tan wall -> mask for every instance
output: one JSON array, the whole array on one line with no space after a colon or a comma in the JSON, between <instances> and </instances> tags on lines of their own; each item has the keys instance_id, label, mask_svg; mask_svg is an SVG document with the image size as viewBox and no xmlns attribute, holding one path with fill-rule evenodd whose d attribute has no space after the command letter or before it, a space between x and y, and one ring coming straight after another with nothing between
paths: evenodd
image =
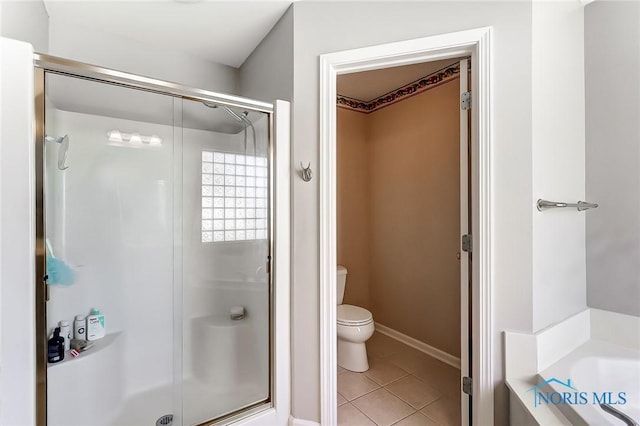
<instances>
[{"instance_id":1,"label":"tan wall","mask_svg":"<svg viewBox=\"0 0 640 426\"><path fill-rule=\"evenodd\" d=\"M460 299L459 262L456 256L459 244L459 86L456 80L367 115L343 110L338 110L338 257L349 269L346 304L369 301L375 321L456 356L460 357ZM353 134L364 127L365 140ZM368 290L366 284L367 274L357 270L361 267L368 267ZM359 193L365 185L368 189L368 198ZM357 262L350 265L346 261L356 258ZM358 249L359 254L346 253ZM362 171L356 171L354 167L363 167ZM366 147L366 153L361 151L360 146ZM369 159L362 165L362 157Z\"/></svg>"},{"instance_id":2,"label":"tan wall","mask_svg":"<svg viewBox=\"0 0 640 426\"><path fill-rule=\"evenodd\" d=\"M369 257L370 236L369 177L368 153L366 139L367 134L366 127L368 115L344 109L338 109L337 114L337 254L338 264L346 266L348 270L348 284L345 291L344 303L370 308L370 298L369 275L370 270Z\"/></svg>"}]
</instances>

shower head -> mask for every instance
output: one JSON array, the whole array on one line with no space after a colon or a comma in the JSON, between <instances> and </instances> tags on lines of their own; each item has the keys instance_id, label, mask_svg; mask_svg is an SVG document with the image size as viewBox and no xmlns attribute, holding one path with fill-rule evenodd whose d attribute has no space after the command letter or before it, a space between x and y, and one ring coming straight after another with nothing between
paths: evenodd
<instances>
[{"instance_id":1,"label":"shower head","mask_svg":"<svg viewBox=\"0 0 640 426\"><path fill-rule=\"evenodd\" d=\"M221 107L230 115L240 122L244 122L243 118L239 115L223 104ZM219 107L219 105L213 104L211 104L205 101L201 102L207 107L215 109Z\"/></svg>"},{"instance_id":2,"label":"shower head","mask_svg":"<svg viewBox=\"0 0 640 426\"><path fill-rule=\"evenodd\" d=\"M250 127L252 132L253 140L254 156L256 152L256 135L255 128L252 122L248 118L249 112L245 110L239 114L233 111L225 105L221 105L213 104L204 101L201 103L207 107L215 109L220 106L230 115L241 123L244 127L244 136L245 154L247 154L247 127Z\"/></svg>"},{"instance_id":3,"label":"shower head","mask_svg":"<svg viewBox=\"0 0 640 426\"><path fill-rule=\"evenodd\" d=\"M68 135L64 135L63 137L59 137L45 136L45 142L52 142L59 143L60 147L58 153L58 170L65 170L69 167L65 164L66 162L68 153L69 145L69 140Z\"/></svg>"}]
</instances>

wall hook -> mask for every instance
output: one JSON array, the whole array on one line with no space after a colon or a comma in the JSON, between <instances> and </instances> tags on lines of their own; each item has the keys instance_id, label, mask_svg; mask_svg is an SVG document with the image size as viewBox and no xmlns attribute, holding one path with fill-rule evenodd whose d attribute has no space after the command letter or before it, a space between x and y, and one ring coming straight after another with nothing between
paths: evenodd
<instances>
[{"instance_id":1,"label":"wall hook","mask_svg":"<svg viewBox=\"0 0 640 426\"><path fill-rule=\"evenodd\" d=\"M307 182L311 181L312 177L312 171L310 167L310 161L307 166L307 167L304 166L302 162L300 162L300 166L302 169L302 177L303 181Z\"/></svg>"}]
</instances>

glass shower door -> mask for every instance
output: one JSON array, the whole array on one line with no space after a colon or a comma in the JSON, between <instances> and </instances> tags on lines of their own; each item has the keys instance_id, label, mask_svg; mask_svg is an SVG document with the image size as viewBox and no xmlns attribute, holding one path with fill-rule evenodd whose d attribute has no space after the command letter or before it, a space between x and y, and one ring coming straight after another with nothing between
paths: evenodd
<instances>
[{"instance_id":1,"label":"glass shower door","mask_svg":"<svg viewBox=\"0 0 640 426\"><path fill-rule=\"evenodd\" d=\"M270 288L269 261L270 252L269 149L269 115L186 100L183 104L182 127L182 161L183 271L182 334L183 416L184 424L198 424L270 401Z\"/></svg>"},{"instance_id":2,"label":"glass shower door","mask_svg":"<svg viewBox=\"0 0 640 426\"><path fill-rule=\"evenodd\" d=\"M48 288L50 297L47 303L47 335L66 321L71 327L71 336L62 336L76 347L77 353L67 346L63 360L47 363L47 416L49 425L131 425L154 424L157 419L173 411L173 348L174 190L173 171L174 144L174 97L60 75L46 73L45 203ZM91 317L92 309L100 311Z\"/></svg>"},{"instance_id":3,"label":"glass shower door","mask_svg":"<svg viewBox=\"0 0 640 426\"><path fill-rule=\"evenodd\" d=\"M55 329L60 326L64 338L74 346L63 349L64 359L52 358L46 367L48 425L196 425L223 419L233 419L272 405L271 286L270 115L97 81L46 72L45 79L44 203L48 301L46 307L47 328L39 332L53 338Z\"/></svg>"}]
</instances>

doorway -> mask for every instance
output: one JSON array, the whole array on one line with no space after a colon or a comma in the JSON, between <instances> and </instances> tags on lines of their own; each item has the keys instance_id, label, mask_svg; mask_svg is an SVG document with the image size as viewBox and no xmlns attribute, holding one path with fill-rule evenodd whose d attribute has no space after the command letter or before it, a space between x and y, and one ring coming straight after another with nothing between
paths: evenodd
<instances>
[{"instance_id":1,"label":"doorway","mask_svg":"<svg viewBox=\"0 0 640 426\"><path fill-rule=\"evenodd\" d=\"M453 58L342 75L337 76L337 258L339 269L337 301L338 341L338 424L371 421L377 424L429 423L461 424L461 404L468 405L469 396L461 397L460 379L461 351L467 351L468 323L461 320L462 303L468 306L468 254L459 252L461 230L467 233L470 215L468 201L468 108L461 106L460 93L466 93L470 58ZM375 321L375 333L365 342L368 365L345 351L345 340L353 339L349 325L357 311Z\"/></svg>"},{"instance_id":2,"label":"doorway","mask_svg":"<svg viewBox=\"0 0 640 426\"><path fill-rule=\"evenodd\" d=\"M460 330L460 389L465 381L468 393L461 397L460 418L463 424L491 424L493 415L492 372L490 359L491 341L490 289L489 188L490 109L489 44L490 28L479 29L330 54L321 56L321 213L321 336L322 424L337 424L337 341L336 329L337 215L337 157L336 133L337 75L464 57L470 57L471 66L474 71L472 85L478 89L474 95L477 107L467 114L460 114L471 122L460 120L460 134L469 132L471 144L469 154L464 150L460 150L461 170L471 169L470 175L461 177L460 182L470 184L465 188L461 186L461 194L468 190L469 197L460 196L460 211L472 212L470 228L477 230L473 239L465 237L465 252L460 238L461 272L468 271L466 284L471 277L472 287L465 286L462 274L460 281ZM468 261L472 250L475 254L473 265L466 268L464 260ZM471 317L466 307L467 300L471 301ZM475 337L470 344L466 332ZM461 226L460 237L468 232ZM473 408L470 403L472 392L474 396ZM479 373L472 380L472 370ZM475 358L468 358L471 350ZM469 293L467 299L463 293Z\"/></svg>"}]
</instances>

